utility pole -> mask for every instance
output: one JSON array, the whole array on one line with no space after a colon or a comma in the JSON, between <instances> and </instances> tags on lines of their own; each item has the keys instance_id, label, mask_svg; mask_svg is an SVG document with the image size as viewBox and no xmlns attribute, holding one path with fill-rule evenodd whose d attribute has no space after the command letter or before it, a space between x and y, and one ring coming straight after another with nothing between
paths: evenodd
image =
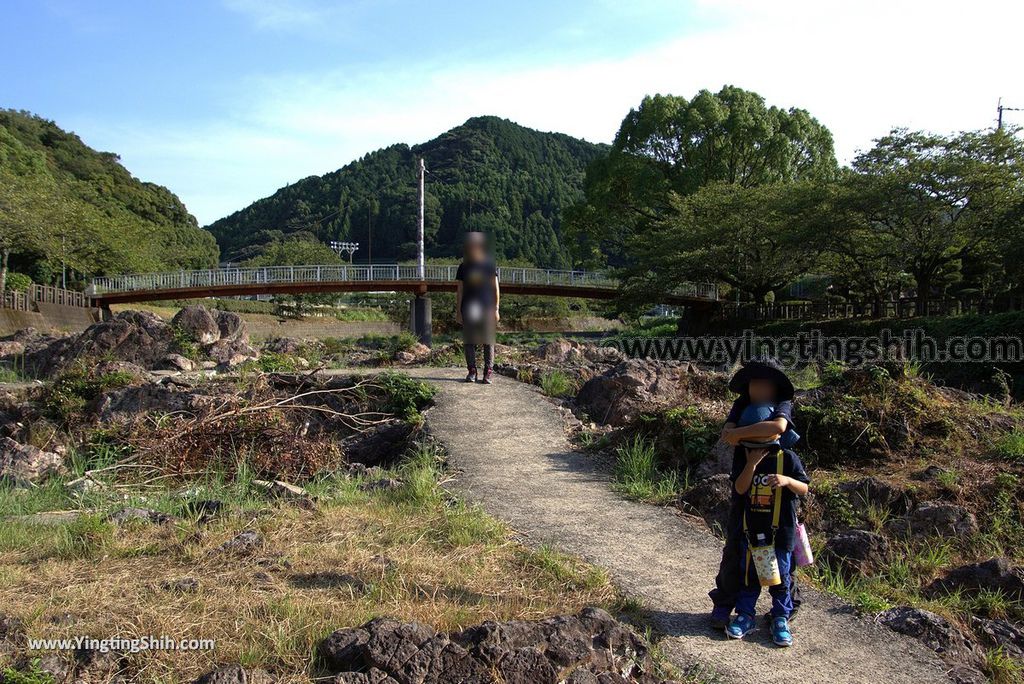
<instances>
[{"instance_id":1,"label":"utility pole","mask_svg":"<svg viewBox=\"0 0 1024 684\"><path fill-rule=\"evenodd\" d=\"M425 214L425 176L426 172L424 159L420 157L419 170L419 212L418 235L418 276L420 280L425 279L425 241L424 236Z\"/></svg>"},{"instance_id":2,"label":"utility pole","mask_svg":"<svg viewBox=\"0 0 1024 684\"><path fill-rule=\"evenodd\" d=\"M1003 111L1024 111L1024 108L1006 107L1002 105L1002 98L1000 97L997 104L997 130L1002 130L1003 126Z\"/></svg>"},{"instance_id":3,"label":"utility pole","mask_svg":"<svg viewBox=\"0 0 1024 684\"><path fill-rule=\"evenodd\" d=\"M411 304L411 323L412 331L423 345L431 346L432 338L432 323L431 300L428 293L425 278L425 179L426 171L424 158L419 159L419 205L418 228L418 278L421 282Z\"/></svg>"}]
</instances>

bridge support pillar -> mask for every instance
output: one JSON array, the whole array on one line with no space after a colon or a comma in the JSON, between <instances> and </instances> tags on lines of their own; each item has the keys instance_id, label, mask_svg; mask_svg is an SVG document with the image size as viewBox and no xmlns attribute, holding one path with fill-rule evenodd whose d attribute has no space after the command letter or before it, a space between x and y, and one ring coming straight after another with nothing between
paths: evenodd
<instances>
[{"instance_id":1,"label":"bridge support pillar","mask_svg":"<svg viewBox=\"0 0 1024 684\"><path fill-rule=\"evenodd\" d=\"M432 343L432 319L431 300L429 294L417 294L411 302L411 330L421 343L429 347Z\"/></svg>"}]
</instances>

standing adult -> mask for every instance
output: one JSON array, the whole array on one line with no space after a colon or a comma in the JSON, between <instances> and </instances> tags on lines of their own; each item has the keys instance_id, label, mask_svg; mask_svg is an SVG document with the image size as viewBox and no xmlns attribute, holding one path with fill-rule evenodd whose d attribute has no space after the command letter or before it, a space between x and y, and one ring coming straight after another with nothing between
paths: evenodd
<instances>
[{"instance_id":1,"label":"standing adult","mask_svg":"<svg viewBox=\"0 0 1024 684\"><path fill-rule=\"evenodd\" d=\"M468 232L464 244L464 258L457 271L456 322L462 326L465 355L468 371L466 382L479 382L491 384L496 326L499 319L500 292L495 262L489 257L484 233ZM482 348L484 371L482 379L478 375L476 359L478 346Z\"/></svg>"}]
</instances>

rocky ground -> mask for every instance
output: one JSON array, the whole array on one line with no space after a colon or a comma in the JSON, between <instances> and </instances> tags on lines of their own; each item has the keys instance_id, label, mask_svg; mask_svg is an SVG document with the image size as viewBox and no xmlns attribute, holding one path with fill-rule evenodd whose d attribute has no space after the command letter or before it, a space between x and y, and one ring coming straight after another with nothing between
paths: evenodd
<instances>
[{"instance_id":1,"label":"rocky ground","mask_svg":"<svg viewBox=\"0 0 1024 684\"><path fill-rule=\"evenodd\" d=\"M57 338L26 331L0 342L0 356L19 379L0 388L0 682L198 681L505 682L651 683L665 681L666 673L645 640L605 611L623 606L603 572L548 549L527 549L500 523L442 491L443 457L422 433L422 412L433 400L430 386L395 373L320 376L315 369L347 362L376 367L445 361L405 339L349 345L277 338L256 349L236 315L188 306L169 323L149 314L126 311L79 334ZM177 653L115 649L29 650L28 638L71 638L84 635L99 638L143 635L216 639L214 652Z\"/></svg>"}]
</instances>

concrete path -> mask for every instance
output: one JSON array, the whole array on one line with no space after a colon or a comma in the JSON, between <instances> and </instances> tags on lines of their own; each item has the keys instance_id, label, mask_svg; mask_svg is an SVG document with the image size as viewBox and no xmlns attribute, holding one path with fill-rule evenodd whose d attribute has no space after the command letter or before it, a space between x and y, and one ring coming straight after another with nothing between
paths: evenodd
<instances>
[{"instance_id":1,"label":"concrete path","mask_svg":"<svg viewBox=\"0 0 1024 684\"><path fill-rule=\"evenodd\" d=\"M794 626L795 645L787 650L774 647L764 627L742 642L731 641L707 628L708 595L720 557L721 543L703 528L665 508L622 500L610 489L607 478L587 455L573 452L564 435L563 421L556 408L533 387L499 376L491 386L463 384L458 370L425 368L409 370L410 374L438 385L437 405L427 413L427 427L448 449L459 476L454 486L465 496L528 537L532 543L546 543L605 568L620 587L642 599L656 628L666 636L660 646L679 666L700 665L717 672L722 682L779 683L918 683L949 682L944 665L935 654L917 642L851 613L829 597L807 590L805 606ZM766 593L758 606L768 607Z\"/></svg>"}]
</instances>

